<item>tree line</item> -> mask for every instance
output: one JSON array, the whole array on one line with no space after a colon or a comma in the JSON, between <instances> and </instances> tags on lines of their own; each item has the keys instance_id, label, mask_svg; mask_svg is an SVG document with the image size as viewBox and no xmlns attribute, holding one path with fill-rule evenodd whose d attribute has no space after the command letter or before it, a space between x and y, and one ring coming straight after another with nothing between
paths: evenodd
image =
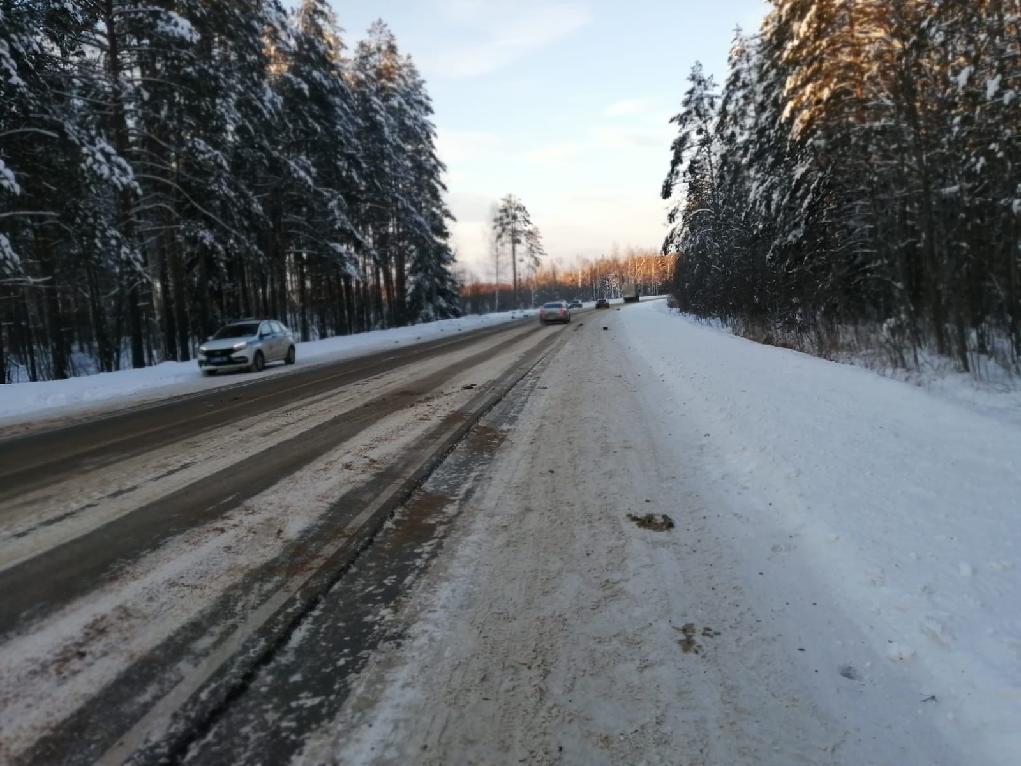
<instances>
[{"instance_id":1,"label":"tree line","mask_svg":"<svg viewBox=\"0 0 1021 766\"><path fill-rule=\"evenodd\" d=\"M1021 5L1017 0L775 0L758 34L735 35L726 82L720 87L696 63L675 122L678 130L662 195L673 202L665 249L678 257L674 290L684 310L731 323L748 333L826 352L858 336L865 345L886 349L895 364L911 366L927 351L952 357L963 371L992 360L1010 371L1021 372Z\"/></svg>"},{"instance_id":2,"label":"tree line","mask_svg":"<svg viewBox=\"0 0 1021 766\"><path fill-rule=\"evenodd\" d=\"M270 316L289 324L303 340L455 315L459 310L440 161L436 153L432 105L422 77L386 26L380 21L349 51L327 0L304 0L289 14L277 0L154 0L142 4L120 0L0 0L0 381L40 380L190 358L195 344L231 317Z\"/></svg>"},{"instance_id":3,"label":"tree line","mask_svg":"<svg viewBox=\"0 0 1021 766\"><path fill-rule=\"evenodd\" d=\"M461 276L461 293L465 309L470 313L487 313L526 306L535 307L545 302L558 299L587 301L602 297L611 298L621 297L621 291L625 284L637 284L642 295L660 295L672 285L674 258L650 249L629 248L623 252L614 247L609 254L592 259L578 257L573 264L558 265L552 261L526 268L519 281L518 302L514 301L513 282L483 281L476 275L466 273Z\"/></svg>"}]
</instances>

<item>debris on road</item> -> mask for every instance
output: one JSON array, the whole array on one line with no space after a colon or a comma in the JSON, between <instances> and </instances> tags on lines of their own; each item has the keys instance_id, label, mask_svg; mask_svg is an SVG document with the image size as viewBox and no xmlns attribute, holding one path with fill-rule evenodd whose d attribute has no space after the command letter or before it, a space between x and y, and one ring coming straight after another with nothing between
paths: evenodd
<instances>
[{"instance_id":1,"label":"debris on road","mask_svg":"<svg viewBox=\"0 0 1021 766\"><path fill-rule=\"evenodd\" d=\"M678 642L685 654L689 653L700 654L703 646L696 641L697 635L706 638L714 638L720 636L719 632L708 626L703 627L700 632L695 624L688 622L679 628L673 626L684 635Z\"/></svg>"},{"instance_id":2,"label":"debris on road","mask_svg":"<svg viewBox=\"0 0 1021 766\"><path fill-rule=\"evenodd\" d=\"M697 629L694 623L686 623L681 627L676 629L682 633L684 637L678 642L685 654L692 653L699 654L701 650L701 645L694 639L697 633Z\"/></svg>"},{"instance_id":3,"label":"debris on road","mask_svg":"<svg viewBox=\"0 0 1021 766\"><path fill-rule=\"evenodd\" d=\"M641 528L656 531L666 531L672 529L675 525L672 519L667 514L656 514L650 513L642 515L637 515L628 513L627 518L632 521Z\"/></svg>"}]
</instances>

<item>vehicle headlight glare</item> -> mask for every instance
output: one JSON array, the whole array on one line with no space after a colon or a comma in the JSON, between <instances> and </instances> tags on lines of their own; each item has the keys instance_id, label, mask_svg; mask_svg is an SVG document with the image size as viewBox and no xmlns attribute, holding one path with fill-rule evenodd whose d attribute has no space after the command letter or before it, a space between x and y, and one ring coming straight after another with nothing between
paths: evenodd
<instances>
[{"instance_id":1,"label":"vehicle headlight glare","mask_svg":"<svg viewBox=\"0 0 1021 766\"><path fill-rule=\"evenodd\" d=\"M232 349L236 351L241 350L247 347L248 345L247 341L243 341L233 345Z\"/></svg>"}]
</instances>

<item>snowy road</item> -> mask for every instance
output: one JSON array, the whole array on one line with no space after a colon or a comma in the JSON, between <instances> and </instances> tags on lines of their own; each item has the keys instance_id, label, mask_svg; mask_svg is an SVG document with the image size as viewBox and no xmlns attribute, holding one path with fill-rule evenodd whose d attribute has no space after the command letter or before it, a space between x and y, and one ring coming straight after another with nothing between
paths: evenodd
<instances>
[{"instance_id":1,"label":"snowy road","mask_svg":"<svg viewBox=\"0 0 1021 766\"><path fill-rule=\"evenodd\" d=\"M688 322L652 301L618 311L587 312L566 328L505 327L390 366L313 386L300 397L265 388L265 406L240 406L220 424L172 435L139 422L104 436L117 460L91 452L89 434L24 452L0 452L2 470L24 482L19 490L0 489L0 566L4 642L0 648L0 761L50 763L478 763L851 764L1004 766L1021 762L1021 523L1021 425L1010 398L980 409L860 370L745 341ZM381 533L367 530L406 498ZM162 421L188 431L187 411Z\"/></svg>"},{"instance_id":2,"label":"snowy road","mask_svg":"<svg viewBox=\"0 0 1021 766\"><path fill-rule=\"evenodd\" d=\"M977 410L869 373L745 341L685 321L652 303L603 315L607 331L591 322L550 362L469 495L446 507L459 518L429 574L385 621L386 651L375 651L340 711L303 745L300 763L604 763L925 765L1015 764L1021 761L1020 579L1018 570L1021 428L1003 414L1016 405L1016 396ZM642 529L629 517L667 513L676 525L667 530Z\"/></svg>"},{"instance_id":3,"label":"snowy road","mask_svg":"<svg viewBox=\"0 0 1021 766\"><path fill-rule=\"evenodd\" d=\"M225 508L241 504L330 452L379 427L388 417L425 423L432 412L470 398L467 393L451 394L448 387L467 371L490 364L536 333L533 323L515 328L338 365L231 387L226 392L180 398L167 404L0 443L0 504L3 527L0 531L0 585L9 595L0 606L0 634L19 621L85 592L115 564L193 526L216 518Z\"/></svg>"},{"instance_id":4,"label":"snowy road","mask_svg":"<svg viewBox=\"0 0 1021 766\"><path fill-rule=\"evenodd\" d=\"M754 344L686 323L653 304L606 315L606 331L590 324L551 364L467 503L441 557L386 630L402 638L397 648L375 654L340 713L307 743L299 762L308 763L829 764L950 765L1018 763L1018 575L1016 567L1019 431L865 372ZM940 542L961 531L941 510L977 493L987 505L969 506L971 534L941 561ZM936 427L956 426L957 443L930 443L927 452L897 454L937 435ZM962 580L956 556L983 556L982 576ZM627 516L669 514L673 529L643 529ZM854 448L854 436L886 425L897 437L873 433L866 450ZM957 492L944 487L949 455L955 456ZM1001 674L983 674L991 662Z\"/></svg>"},{"instance_id":5,"label":"snowy road","mask_svg":"<svg viewBox=\"0 0 1021 766\"><path fill-rule=\"evenodd\" d=\"M193 729L234 690L248 669L293 629L291 625L347 567L394 507L473 422L559 340L559 331L530 321L246 384L0 443L0 762L120 762L135 749L154 759L194 735Z\"/></svg>"}]
</instances>

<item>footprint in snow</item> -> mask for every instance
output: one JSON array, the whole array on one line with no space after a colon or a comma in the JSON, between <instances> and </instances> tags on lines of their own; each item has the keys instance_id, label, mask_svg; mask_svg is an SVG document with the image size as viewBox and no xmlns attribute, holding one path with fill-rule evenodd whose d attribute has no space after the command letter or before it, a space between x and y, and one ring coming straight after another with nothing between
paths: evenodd
<instances>
[{"instance_id":1,"label":"footprint in snow","mask_svg":"<svg viewBox=\"0 0 1021 766\"><path fill-rule=\"evenodd\" d=\"M852 665L843 665L839 667L838 671L841 676L849 680L859 680L860 676L856 668Z\"/></svg>"}]
</instances>

